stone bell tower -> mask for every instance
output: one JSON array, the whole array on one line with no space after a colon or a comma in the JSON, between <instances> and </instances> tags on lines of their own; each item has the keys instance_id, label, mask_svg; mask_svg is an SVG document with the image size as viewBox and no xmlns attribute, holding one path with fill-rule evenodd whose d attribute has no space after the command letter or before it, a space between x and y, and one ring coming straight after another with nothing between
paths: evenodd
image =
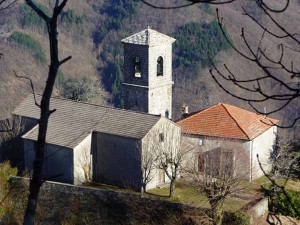
<instances>
[{"instance_id":1,"label":"stone bell tower","mask_svg":"<svg viewBox=\"0 0 300 225\"><path fill-rule=\"evenodd\" d=\"M149 28L126 38L122 40L124 47L124 77L123 90L124 108L127 109L144 112L157 115L161 115L171 119L172 115L172 45L175 41L175 39L151 29Z\"/></svg>"}]
</instances>

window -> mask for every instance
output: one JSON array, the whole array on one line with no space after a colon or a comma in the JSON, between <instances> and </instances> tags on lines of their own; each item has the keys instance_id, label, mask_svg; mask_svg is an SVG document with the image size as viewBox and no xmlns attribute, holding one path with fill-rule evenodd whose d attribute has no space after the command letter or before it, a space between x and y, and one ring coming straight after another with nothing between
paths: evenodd
<instances>
[{"instance_id":1,"label":"window","mask_svg":"<svg viewBox=\"0 0 300 225\"><path fill-rule=\"evenodd\" d=\"M169 110L166 110L165 113L165 117L169 119Z\"/></svg>"},{"instance_id":2,"label":"window","mask_svg":"<svg viewBox=\"0 0 300 225\"><path fill-rule=\"evenodd\" d=\"M201 153L198 157L198 172L204 172L204 162L205 164L204 158L202 154Z\"/></svg>"},{"instance_id":3,"label":"window","mask_svg":"<svg viewBox=\"0 0 300 225\"><path fill-rule=\"evenodd\" d=\"M163 58L160 56L157 60L157 76L163 76Z\"/></svg>"},{"instance_id":4,"label":"window","mask_svg":"<svg viewBox=\"0 0 300 225\"><path fill-rule=\"evenodd\" d=\"M159 135L159 142L164 142L164 135L165 134L161 133Z\"/></svg>"},{"instance_id":5,"label":"window","mask_svg":"<svg viewBox=\"0 0 300 225\"><path fill-rule=\"evenodd\" d=\"M139 78L141 77L141 64L140 59L139 57L135 57L134 60L134 77Z\"/></svg>"},{"instance_id":6,"label":"window","mask_svg":"<svg viewBox=\"0 0 300 225\"><path fill-rule=\"evenodd\" d=\"M199 146L203 145L203 140L201 139L199 139L198 144L199 145L201 145Z\"/></svg>"}]
</instances>

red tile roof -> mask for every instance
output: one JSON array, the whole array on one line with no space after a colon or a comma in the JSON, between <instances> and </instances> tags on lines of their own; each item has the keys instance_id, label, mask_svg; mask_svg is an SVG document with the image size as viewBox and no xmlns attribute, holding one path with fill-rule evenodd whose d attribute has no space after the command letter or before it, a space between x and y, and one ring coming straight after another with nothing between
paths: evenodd
<instances>
[{"instance_id":1,"label":"red tile roof","mask_svg":"<svg viewBox=\"0 0 300 225\"><path fill-rule=\"evenodd\" d=\"M275 119L270 118L263 115L258 114L227 104L220 103L205 109L191 114L187 117L180 120L176 122L182 128L182 132L189 134L209 136L225 138L247 140L252 140L270 128L272 123L276 125L279 121Z\"/></svg>"}]
</instances>

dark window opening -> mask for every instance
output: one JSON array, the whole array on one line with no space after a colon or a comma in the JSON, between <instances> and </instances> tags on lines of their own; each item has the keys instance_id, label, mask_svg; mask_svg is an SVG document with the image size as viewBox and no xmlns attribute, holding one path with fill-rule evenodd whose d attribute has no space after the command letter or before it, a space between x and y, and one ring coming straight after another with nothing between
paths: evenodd
<instances>
[{"instance_id":1,"label":"dark window opening","mask_svg":"<svg viewBox=\"0 0 300 225\"><path fill-rule=\"evenodd\" d=\"M163 76L163 58L160 56L157 60L157 76Z\"/></svg>"},{"instance_id":2,"label":"dark window opening","mask_svg":"<svg viewBox=\"0 0 300 225\"><path fill-rule=\"evenodd\" d=\"M198 157L198 172L204 172L204 158L202 154L201 153Z\"/></svg>"},{"instance_id":3,"label":"dark window opening","mask_svg":"<svg viewBox=\"0 0 300 225\"><path fill-rule=\"evenodd\" d=\"M140 59L139 57L135 57L134 60L134 77L139 78L141 77L141 64Z\"/></svg>"},{"instance_id":4,"label":"dark window opening","mask_svg":"<svg viewBox=\"0 0 300 225\"><path fill-rule=\"evenodd\" d=\"M159 142L164 142L164 135L165 134L161 133L159 135Z\"/></svg>"},{"instance_id":5,"label":"dark window opening","mask_svg":"<svg viewBox=\"0 0 300 225\"><path fill-rule=\"evenodd\" d=\"M169 119L169 110L166 110L165 113L165 117Z\"/></svg>"}]
</instances>

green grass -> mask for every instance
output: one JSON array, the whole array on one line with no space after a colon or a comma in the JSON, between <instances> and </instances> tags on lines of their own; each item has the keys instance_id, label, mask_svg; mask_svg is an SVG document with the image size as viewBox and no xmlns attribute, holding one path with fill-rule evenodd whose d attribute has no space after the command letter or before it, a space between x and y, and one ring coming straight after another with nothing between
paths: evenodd
<instances>
[{"instance_id":1,"label":"green grass","mask_svg":"<svg viewBox=\"0 0 300 225\"><path fill-rule=\"evenodd\" d=\"M167 185L162 188L157 188L149 190L145 195L146 197L158 200L189 204L199 207L206 208L210 208L208 200L204 194L200 191L187 184L183 180L176 183L175 193L175 197L169 198L169 186ZM241 185L244 189L243 192L244 194L226 199L224 206L224 210L230 212L235 212L240 209L248 203L253 200L262 197L261 185L266 185L270 183L266 177L262 177L250 183L246 181L241 183ZM138 192L134 192L134 191L110 185L100 184L94 184L96 183L88 185L91 187L130 193L141 194ZM300 181L292 181L292 180L288 182L287 189L292 190L299 189L300 185ZM243 196L242 198L239 196Z\"/></svg>"},{"instance_id":2,"label":"green grass","mask_svg":"<svg viewBox=\"0 0 300 225\"><path fill-rule=\"evenodd\" d=\"M210 207L208 201L206 197L202 192L198 191L194 188L181 182L178 182L175 189L175 196L171 198L168 197L169 193L169 187L160 188L156 188L149 191L149 193L145 196L152 198L160 200L165 200L173 202L183 203L205 208L209 208ZM250 201L234 198L227 198L229 199L225 201L224 210L227 211L234 212L238 210Z\"/></svg>"},{"instance_id":3,"label":"green grass","mask_svg":"<svg viewBox=\"0 0 300 225\"><path fill-rule=\"evenodd\" d=\"M265 176L251 182L251 184L250 188L253 189L260 189L261 185L266 186L270 185L271 183ZM298 179L289 179L287 183L285 188L288 190L290 190L300 192L300 180ZM283 185L285 181L284 179L279 179L278 182L279 185Z\"/></svg>"}]
</instances>

